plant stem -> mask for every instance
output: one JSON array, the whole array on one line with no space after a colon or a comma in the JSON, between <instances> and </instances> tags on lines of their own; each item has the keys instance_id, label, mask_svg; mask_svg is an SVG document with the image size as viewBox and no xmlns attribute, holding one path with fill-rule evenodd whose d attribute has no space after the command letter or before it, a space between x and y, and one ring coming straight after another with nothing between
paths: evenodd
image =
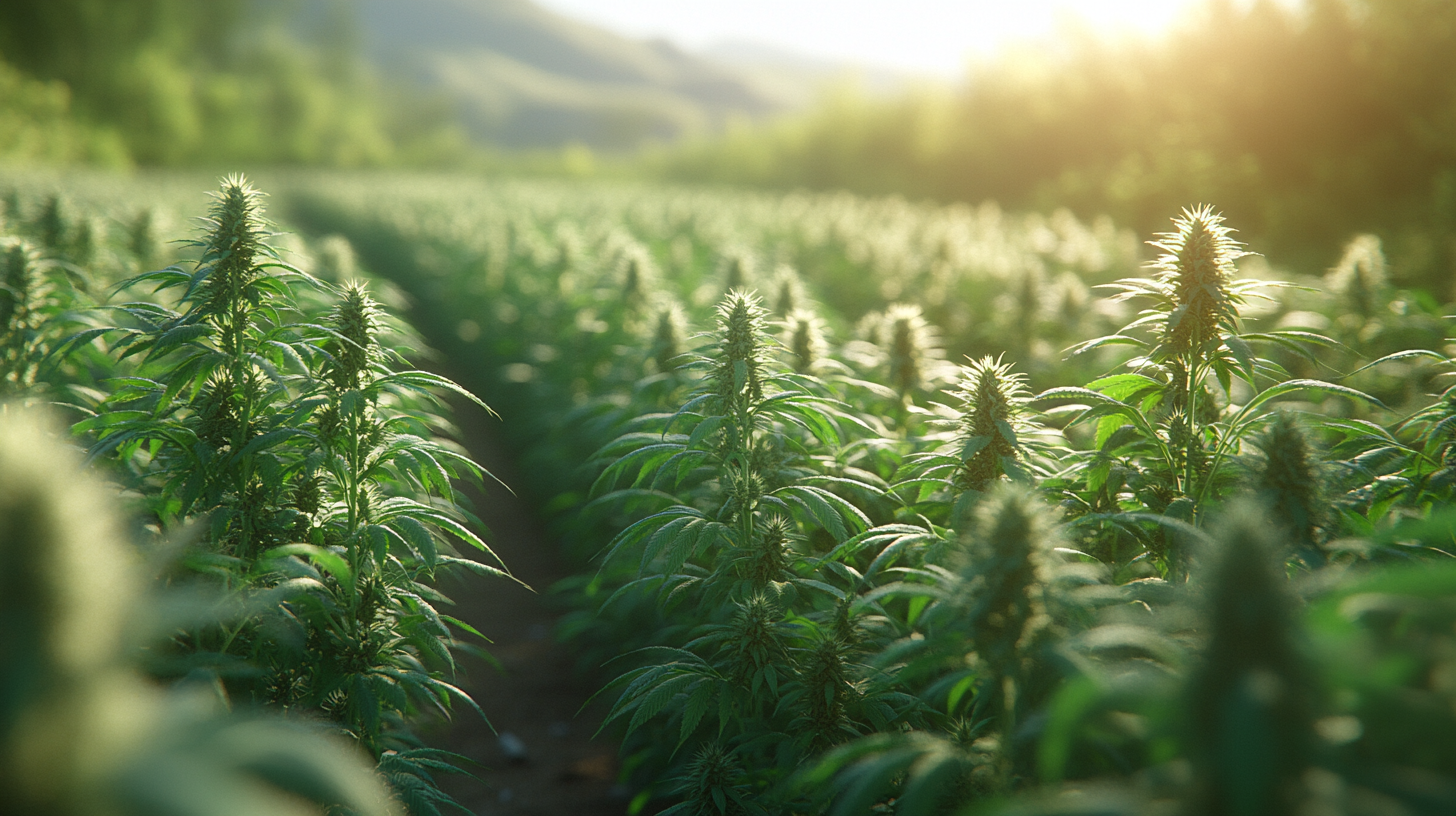
<instances>
[{"instance_id":1,"label":"plant stem","mask_svg":"<svg viewBox=\"0 0 1456 816\"><path fill-rule=\"evenodd\" d=\"M1201 373L1199 369L1200 361L1196 353L1190 355L1186 372L1186 391L1188 403L1186 408L1185 418L1188 437L1185 452L1183 487L1183 495L1191 497L1194 493L1195 466L1194 449L1199 445L1202 429L1197 423L1198 401L1198 393L1201 389Z\"/></svg>"}]
</instances>

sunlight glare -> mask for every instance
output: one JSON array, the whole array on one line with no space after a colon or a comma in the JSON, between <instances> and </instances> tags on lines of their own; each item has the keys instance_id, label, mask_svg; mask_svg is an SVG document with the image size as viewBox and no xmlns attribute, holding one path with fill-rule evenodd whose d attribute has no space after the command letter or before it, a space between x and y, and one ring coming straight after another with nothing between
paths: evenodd
<instances>
[{"instance_id":1,"label":"sunlight glare","mask_svg":"<svg viewBox=\"0 0 1456 816\"><path fill-rule=\"evenodd\" d=\"M539 0L549 9L635 37L667 39L693 51L730 41L766 46L805 56L953 77L963 72L968 58L990 56L1011 43L1048 38L1064 25L1081 25L1104 37L1131 34L1154 36L1168 29L1193 5L1195 0L896 0L738 0L732 3L703 0Z\"/></svg>"}]
</instances>

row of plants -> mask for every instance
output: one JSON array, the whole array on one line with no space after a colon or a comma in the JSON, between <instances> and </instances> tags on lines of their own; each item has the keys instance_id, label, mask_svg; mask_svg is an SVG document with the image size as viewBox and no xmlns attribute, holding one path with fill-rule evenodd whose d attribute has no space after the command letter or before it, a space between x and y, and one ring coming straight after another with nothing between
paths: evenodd
<instances>
[{"instance_id":1,"label":"row of plants","mask_svg":"<svg viewBox=\"0 0 1456 816\"><path fill-rule=\"evenodd\" d=\"M513 581L483 539L455 483L490 478L454 441L442 395L454 393L489 411L478 398L441 376L409 368L402 354L415 341L408 327L387 315L361 280L326 281L285 259L264 216L262 195L241 177L225 178L197 237L165 249L157 245L150 207L118 223L54 195L35 198L19 186L6 199L5 269L0 301L3 385L18 417L26 404L55 403L92 461L130 497L127 508L145 522L139 553L112 542L120 560L140 554L156 575L135 625L148 629L133 652L112 654L111 663L132 658L155 684L203 690L222 708L263 709L344 737L355 747L300 745L325 752L319 762L289 761L288 732L255 734L251 773L320 805L431 815L454 803L436 785L437 774L461 772L461 757L423 745L413 731L426 718L481 710L453 681L459 653L480 653L481 632L446 613L450 602L435 586L447 572L468 572ZM15 794L28 811L82 812L96 798L154 813L185 769L164 767L154 779L101 774L78 793L60 784L85 757L56 751L42 781ZM43 630L47 614L68 614L75 590L105 579L59 557L51 564L53 595L40 594L27 612ZM167 806L182 814L227 803L226 782L210 788L206 778ZM33 747L7 721L3 740L23 757ZM336 245L324 243L319 271L342 272ZM278 801L242 797L231 812L253 813ZM313 773L319 763L339 762L351 775ZM369 758L373 773L354 769L352 751ZM114 716L102 709L84 709L90 718ZM151 272L163 256L180 262Z\"/></svg>"},{"instance_id":2,"label":"row of plants","mask_svg":"<svg viewBox=\"0 0 1456 816\"><path fill-rule=\"evenodd\" d=\"M813 248L838 262L773 273L768 310L742 293L723 302L695 369L677 365L717 294L752 282L751 229L729 242L705 243L684 227L745 205L732 195L597 191L593 222L633 224L582 244L568 236L591 233L556 190L515 189L505 201L533 201L536 223L484 196L415 204L402 184L386 209L313 189L291 200L294 219L320 231L347 231L362 255L432 306L424 328L479 390L489 389L542 480L535 486L569 549L588 557L611 541L609 562L563 589L583 610L569 621L589 660L624 674L613 691L641 801L664 794L713 813L735 799L768 809L836 807L949 807L947 796L981 800L1062 780L1137 779L1102 795L1212 808L1207 792L1251 786L1273 811L1314 790L1354 811L1392 798L1440 813L1445 662L1440 570L1360 572L1377 562L1438 557L1449 493L1450 399L1421 400L1447 355L1433 304L1384 284L1378 244L1356 240L1329 279L1335 294L1282 288L1260 305L1255 286L1233 283L1235 247L1211 212L1187 213L1159 271L1124 290L1153 309L1140 318L1118 304L1088 308L1107 329L1071 362L1041 369L1042 402L1030 403L1022 378L1004 361L950 366L925 315L945 305L873 303L852 341L833 343L855 315L814 305L808 294L873 279L874 261L812 231L816 207L773 208L778 244ZM360 476L377 413L330 437L323 428L352 392L411 410L382 369L354 381L340 362L363 347L372 310L358 289L331 307L328 290L285 268L292 290L242 274L233 307L206 286L225 251L188 274L164 271L132 282L181 289L183 298L147 297L118 309L123 325L82 316L87 271L135 263L111 241L94 241L90 263L31 253L6 288L26 366L7 368L7 383L101 412L80 430L112 439L159 530L210 510L206 544L168 582L202 570L274 611L188 625L150 662L154 676L216 676L230 693L324 713L393 763L399 722L374 730L355 702L388 671L312 660L290 667L289 638L324 630L348 647L350 594L339 577L378 569L357 518L398 487ZM1202 751L1220 736L1176 714L1181 693L1207 701L1196 666L1240 662L1211 652L1219 636L1220 581L1193 556L1222 508L1241 492L1281 508L1284 555L1305 601L1258 600L1306 607L1286 617L1294 658L1258 658L1313 677L1324 705L1291 726L1297 748L1278 785L1227 780ZM7 219L33 238L78 234L59 199L25 212L7 202ZM1308 399L1304 424L1263 410L1292 396ZM1127 371L1110 375L1117 349L1142 342ZM176 390L141 379L180 362ZM307 511L311 472L333 509ZM1360 355L1393 348L1382 362L1344 378ZM882 213L899 205L839 200L843 210ZM139 215L118 233L145 247ZM418 544L398 525L391 550ZM1062 504L1060 520L1044 519L1046 497ZM279 475L296 481L269 494L263 483ZM302 303L295 313L273 305L287 293ZM1035 492L1001 494L1008 479ZM348 254L334 237L317 245Z\"/></svg>"},{"instance_id":3,"label":"row of plants","mask_svg":"<svg viewBox=\"0 0 1456 816\"><path fill-rule=\"evenodd\" d=\"M1386 284L1378 243L1358 238L1321 288L1280 286L1208 208L1186 211L1161 240L1149 275L1116 279L1114 297L1081 302L1076 337L1060 339L1004 307L1030 286L968 271L955 292L920 289L881 257L852 254L852 241L814 231L835 211L881 215L903 203L788 196L730 241L704 242L700 226L758 211L738 195L610 188L564 200L554 188L446 191L401 183L371 198L306 189L291 214L311 231L345 233L361 255L427 306L422 328L468 382L489 385L565 548L591 566L558 589L577 609L562 630L602 672L639 808L656 799L675 812L946 812L960 808L1067 813L1442 813L1453 807L1451 519L1453 396L1440 379L1452 362L1438 303ZM1032 343L1004 330L979 346L925 318L955 308L996 312L991 328L1015 319ZM743 245L801 264L763 280L744 276ZM1055 339L1071 356L1035 355L1028 375L1017 356ZM947 362L942 337L978 354L962 366ZM1000 240L1040 259L1034 244L1008 230ZM903 238L923 259L928 228Z\"/></svg>"}]
</instances>

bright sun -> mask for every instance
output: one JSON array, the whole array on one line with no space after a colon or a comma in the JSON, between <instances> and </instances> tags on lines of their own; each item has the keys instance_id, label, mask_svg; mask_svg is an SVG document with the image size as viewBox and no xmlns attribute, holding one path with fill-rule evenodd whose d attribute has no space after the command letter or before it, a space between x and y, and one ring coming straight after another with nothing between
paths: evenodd
<instances>
[{"instance_id":1,"label":"bright sun","mask_svg":"<svg viewBox=\"0 0 1456 816\"><path fill-rule=\"evenodd\" d=\"M549 8L635 37L662 37L693 49L727 41L748 41L811 56L866 63L950 77L960 74L969 55L988 55L1011 42L1041 39L1076 19L1101 34L1138 33L1152 36L1167 29L1198 0L894 0L736 0L730 4L717 0L537 0Z\"/></svg>"}]
</instances>

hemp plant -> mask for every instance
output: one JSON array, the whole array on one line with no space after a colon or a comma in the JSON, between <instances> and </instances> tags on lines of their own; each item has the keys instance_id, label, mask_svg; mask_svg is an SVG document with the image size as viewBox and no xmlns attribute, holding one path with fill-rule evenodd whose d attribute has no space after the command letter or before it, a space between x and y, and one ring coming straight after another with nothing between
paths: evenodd
<instances>
[{"instance_id":1,"label":"hemp plant","mask_svg":"<svg viewBox=\"0 0 1456 816\"><path fill-rule=\"evenodd\" d=\"M1326 547L1335 515L1331 510L1328 470L1308 433L1293 413L1279 412L1272 418L1265 431L1252 441L1259 454L1251 464L1246 484L1256 501L1260 502L1296 557L1312 567L1322 565L1327 558Z\"/></svg>"},{"instance_id":2,"label":"hemp plant","mask_svg":"<svg viewBox=\"0 0 1456 816\"><path fill-rule=\"evenodd\" d=\"M656 372L661 375L669 375L677 370L684 351L685 319L680 305L671 299L658 305L655 311L649 355Z\"/></svg>"},{"instance_id":3,"label":"hemp plant","mask_svg":"<svg viewBox=\"0 0 1456 816\"><path fill-rule=\"evenodd\" d=\"M855 421L835 403L798 387L799 378L782 370L758 297L735 291L719 305L716 331L688 366L703 374L700 386L674 414L657 419L652 430L629 433L603 450L602 457L614 457L597 482L598 501L669 505L628 526L607 545L600 580L625 580L602 607L604 612L626 595L655 594L680 624L687 641L648 647L626 658L642 662L607 687L619 694L607 721L626 720L628 735L645 727L673 700L666 728L677 746L700 740L706 723L749 770L748 781L762 793L787 760L777 755L819 741L836 741L862 717L889 718L890 702L863 684L863 671L853 665L836 621L848 591L829 582L853 581L853 570L825 573L820 559L805 551L802 542L813 533L841 542L868 527L868 520L855 505L830 489L872 491L871 485L818 473L813 447L839 443L842 423ZM694 790L713 786L705 777L688 785ZM621 579L621 563L637 562Z\"/></svg>"},{"instance_id":4,"label":"hemp plant","mask_svg":"<svg viewBox=\"0 0 1456 816\"><path fill-rule=\"evenodd\" d=\"M981 796L1008 790L1030 772L1031 752L1017 741L1019 724L1047 701L1055 690L1056 674L1050 667L1050 651L1056 641L1055 592L1059 531L1048 507L1027 487L1004 482L988 491L944 565L933 564L897 570L901 580L876 590L878 595L912 600L917 610L914 634L884 648L875 661L894 666L899 683L921 690L907 731L884 730L838 747L805 768L796 781L808 787L828 787L835 792L833 814L867 813L874 805L893 798L901 814L931 814L951 811Z\"/></svg>"},{"instance_id":5,"label":"hemp plant","mask_svg":"<svg viewBox=\"0 0 1456 816\"><path fill-rule=\"evenodd\" d=\"M1297 619L1298 602L1283 568L1284 555L1256 511L1232 513L1204 572L1206 641L1186 680L1184 735L1194 778L1187 804L1191 813L1281 814L1298 810L1304 798L1304 774L1313 762L1316 749L1314 722L1322 694Z\"/></svg>"},{"instance_id":6,"label":"hemp plant","mask_svg":"<svg viewBox=\"0 0 1456 816\"><path fill-rule=\"evenodd\" d=\"M25 240L7 238L0 241L0 395L24 392L36 384L37 376L53 342L54 327L74 301L68 270L58 262L46 260Z\"/></svg>"},{"instance_id":7,"label":"hemp plant","mask_svg":"<svg viewBox=\"0 0 1456 816\"><path fill-rule=\"evenodd\" d=\"M950 510L953 524L963 519L971 504L1005 478L1028 483L1036 476L1046 476L1045 465L1053 451L1054 436L1043 426L1032 409L1024 375L1013 370L1011 364L985 356L960 367L960 388L947 392L959 404L945 411L956 418L943 422L950 428L938 449L906 456L904 470L910 475L896 483L896 489L915 489L911 507L944 520L943 510Z\"/></svg>"},{"instance_id":8,"label":"hemp plant","mask_svg":"<svg viewBox=\"0 0 1456 816\"><path fill-rule=\"evenodd\" d=\"M1186 496L1196 493L1195 481L1208 477L1208 422L1218 411L1208 387L1210 375L1215 375L1228 392L1234 374L1254 385L1254 357L1239 335L1239 308L1260 283L1235 279L1235 262L1247 254L1223 224L1223 217L1205 206L1186 211L1174 220L1175 232L1162 234L1152 245L1164 252L1153 264L1154 278L1125 280L1114 285L1122 290L1117 299L1142 298L1153 301L1122 333L1146 327L1152 335L1151 342L1143 345L1144 356L1133 364L1136 369L1157 370L1163 382L1162 408L1171 463L1182 472L1172 474L1177 489Z\"/></svg>"},{"instance_id":9,"label":"hemp plant","mask_svg":"<svg viewBox=\"0 0 1456 816\"><path fill-rule=\"evenodd\" d=\"M781 264L776 267L772 280L773 302L772 312L777 318L786 319L796 311L808 307L808 299L803 281L798 272L789 264Z\"/></svg>"},{"instance_id":10,"label":"hemp plant","mask_svg":"<svg viewBox=\"0 0 1456 816\"><path fill-rule=\"evenodd\" d=\"M439 375L395 368L400 356L380 342L383 315L360 284L337 291L290 265L271 247L260 194L239 176L224 180L200 239L190 242L201 254L193 272L174 266L124 281L120 289L151 283L159 291L181 290L176 309L148 301L115 306L133 325L91 329L68 340L72 347L105 335L122 358L141 357L140 363L76 430L95 435L92 456L118 455L156 521L167 528L189 519L205 521L206 534L187 563L248 605L250 615L178 633L173 644L182 665L220 673L230 692L259 703L320 713L337 723L375 757L413 813L432 814L449 801L429 776L448 756L416 746L408 725L423 709L448 713L453 699L479 707L449 681L458 644L449 626L474 634L472 627L435 610L449 601L429 586L438 571L459 567L499 577L504 568L453 556L451 540L494 555L471 529L451 479L480 479L485 473L454 444L435 438L442 390L474 397ZM292 287L339 301L322 321L301 312Z\"/></svg>"},{"instance_id":11,"label":"hemp plant","mask_svg":"<svg viewBox=\"0 0 1456 816\"><path fill-rule=\"evenodd\" d=\"M345 811L363 816L396 816L399 812L380 779L347 742L307 724L229 712L213 694L186 687L165 691L146 681L135 665L138 619L157 614L154 589L146 590L112 492L95 474L81 470L79 456L35 410L0 403L0 599L0 689L0 812L64 815L74 814L255 816Z\"/></svg>"},{"instance_id":12,"label":"hemp plant","mask_svg":"<svg viewBox=\"0 0 1456 816\"><path fill-rule=\"evenodd\" d=\"M642 308L647 302L650 294L659 284L660 275L653 262L650 254L645 247L633 245L622 252L618 261L621 298L626 312L634 312Z\"/></svg>"},{"instance_id":13,"label":"hemp plant","mask_svg":"<svg viewBox=\"0 0 1456 816\"><path fill-rule=\"evenodd\" d=\"M933 330L925 319L919 306L905 304L897 304L890 307L884 319L883 340L885 347L888 384L899 393L903 402L909 405L916 393L933 381L932 369L938 356L938 342Z\"/></svg>"},{"instance_id":14,"label":"hemp plant","mask_svg":"<svg viewBox=\"0 0 1456 816\"><path fill-rule=\"evenodd\" d=\"M725 540L737 547L751 547L770 515L779 514L821 525L837 537L867 525L861 513L842 497L812 482L826 480L813 472L803 438L794 429L823 444L836 444L842 437L839 424L853 420L828 399L805 392L777 370L772 354L776 346L766 328L766 313L755 296L733 292L718 308L718 329L708 346L683 367L704 373L702 384L679 410L663 419L661 430L632 432L603 449L601 457L616 457L597 480L594 492L628 500L633 494L613 492L630 476L630 489L646 487L654 491L680 491L688 501L675 504L628 527L608 545L605 557L608 564L643 545L639 562L645 572L660 556L669 575L695 555Z\"/></svg>"},{"instance_id":15,"label":"hemp plant","mask_svg":"<svg viewBox=\"0 0 1456 816\"><path fill-rule=\"evenodd\" d=\"M1114 284L1117 300L1140 299L1151 304L1119 332L1074 346L1073 355L1109 346L1133 346L1139 353L1125 364L1130 372L1110 374L1081 387L1057 387L1038 394L1035 402L1073 400L1083 404L1073 423L1096 420L1091 450L1082 453L1083 465L1052 485L1063 493L1086 536L1125 535L1164 515L1179 523L1197 522L1204 503L1228 493L1238 482L1228 465L1242 448L1244 438L1258 426L1266 403L1291 394L1339 396L1380 405L1373 397L1346 386L1314 379L1292 379L1280 365L1255 354L1250 343L1264 343L1304 353L1307 346L1336 346L1328 337L1305 331L1243 332L1238 308L1269 282L1236 278L1235 261L1247 254L1211 207L1188 208L1153 245L1164 252L1153 265L1154 277L1126 279ZM1170 550L1169 532L1139 534L1166 566L1177 560ZM1250 395L1238 405L1236 379Z\"/></svg>"},{"instance_id":16,"label":"hemp plant","mask_svg":"<svg viewBox=\"0 0 1456 816\"><path fill-rule=\"evenodd\" d=\"M784 336L789 359L798 374L811 374L815 369L824 367L827 356L827 346L824 320L816 313L807 309L794 309L786 316Z\"/></svg>"}]
</instances>

